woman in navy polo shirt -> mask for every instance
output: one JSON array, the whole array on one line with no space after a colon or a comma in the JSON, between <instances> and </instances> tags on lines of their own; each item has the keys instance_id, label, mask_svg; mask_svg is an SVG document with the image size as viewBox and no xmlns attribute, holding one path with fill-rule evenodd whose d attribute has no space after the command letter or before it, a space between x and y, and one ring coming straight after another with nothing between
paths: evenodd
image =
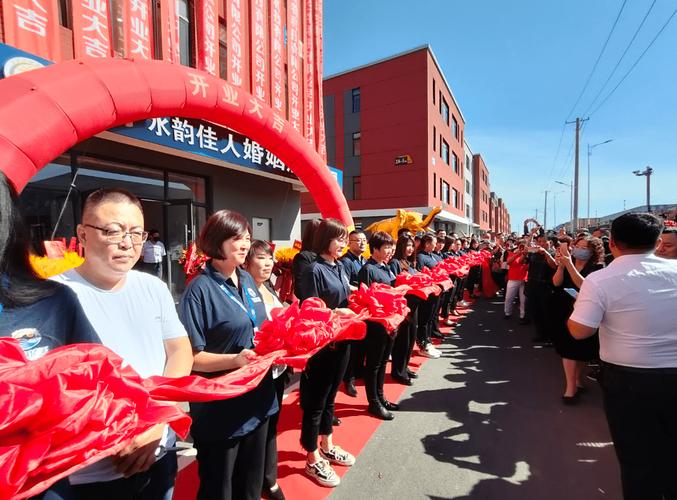
<instances>
[{"instance_id":1,"label":"woman in navy polo shirt","mask_svg":"<svg viewBox=\"0 0 677 500\"><path fill-rule=\"evenodd\" d=\"M431 295L419 308L418 327L418 342L421 355L431 358L439 358L442 354L432 344L430 340L433 329L437 320L437 312L439 307L440 297ZM416 261L418 269L428 268L433 269L439 261L432 253L436 245L436 237L431 234L427 234L422 237L416 257Z\"/></svg>"},{"instance_id":2,"label":"woman in navy polo shirt","mask_svg":"<svg viewBox=\"0 0 677 500\"><path fill-rule=\"evenodd\" d=\"M332 438L332 426L334 415L334 400L347 366L349 351L348 342L337 342L323 348L310 359L301 377L300 386L300 399L303 412L301 443L307 453L305 472L321 486L335 487L341 482L330 464L352 466L355 461L354 456L334 444ZM315 233L313 247L318 256L316 261L304 273L301 277L299 300L304 300L310 297L320 297L328 307L334 309L341 314L354 314L347 308L350 291L348 274L339 260L345 247L348 233L346 227L339 221L332 219L326 219L321 221ZM320 439L320 446L318 449L318 435Z\"/></svg>"},{"instance_id":3,"label":"woman in navy polo shirt","mask_svg":"<svg viewBox=\"0 0 677 500\"><path fill-rule=\"evenodd\" d=\"M211 216L200 233L198 248L211 259L201 275L191 281L180 300L179 312L193 346L194 356L193 371L207 377L213 377L243 366L254 356L252 349L255 330L266 318L265 304L252 277L241 268L249 251L251 228L246 218L238 213L222 209ZM259 500L263 485L268 419L278 408L272 376L270 371L257 388L237 398L205 403L191 403L190 408L193 421L191 432L197 452L198 472L200 479L198 499Z\"/></svg>"}]
</instances>

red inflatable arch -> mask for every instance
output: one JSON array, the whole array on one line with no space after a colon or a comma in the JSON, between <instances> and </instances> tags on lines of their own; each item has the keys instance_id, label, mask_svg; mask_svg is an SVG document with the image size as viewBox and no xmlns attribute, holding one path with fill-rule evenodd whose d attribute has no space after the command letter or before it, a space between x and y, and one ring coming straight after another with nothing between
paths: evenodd
<instances>
[{"instance_id":1,"label":"red inflatable arch","mask_svg":"<svg viewBox=\"0 0 677 500\"><path fill-rule=\"evenodd\" d=\"M20 192L37 171L74 145L105 130L131 122L150 118L173 116L206 120L231 128L255 140L282 160L299 178L308 189L323 216L337 218L352 227L352 218L343 193L320 156L288 122L275 114L271 108L261 104L249 93L209 74L187 67L160 61L134 61L122 59L91 59L67 61L0 80L0 168Z\"/></svg>"}]
</instances>

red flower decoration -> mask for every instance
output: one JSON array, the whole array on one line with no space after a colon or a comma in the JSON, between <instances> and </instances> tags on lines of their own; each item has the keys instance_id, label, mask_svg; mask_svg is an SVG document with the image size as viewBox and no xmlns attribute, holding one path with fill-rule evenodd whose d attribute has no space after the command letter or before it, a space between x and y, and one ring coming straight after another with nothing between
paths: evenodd
<instances>
[{"instance_id":1,"label":"red flower decoration","mask_svg":"<svg viewBox=\"0 0 677 500\"><path fill-rule=\"evenodd\" d=\"M409 311L404 295L409 290L409 286L394 288L389 285L380 283L372 283L368 289L365 284L361 284L359 289L349 296L349 305L350 309L365 316L365 320L376 322L383 325L389 333L394 333L398 327L404 320Z\"/></svg>"}]
</instances>

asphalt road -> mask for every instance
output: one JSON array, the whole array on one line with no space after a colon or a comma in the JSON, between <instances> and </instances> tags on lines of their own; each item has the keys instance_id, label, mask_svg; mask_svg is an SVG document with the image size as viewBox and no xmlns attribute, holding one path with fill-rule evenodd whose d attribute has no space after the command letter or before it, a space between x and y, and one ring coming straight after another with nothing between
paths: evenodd
<instances>
[{"instance_id":1,"label":"asphalt road","mask_svg":"<svg viewBox=\"0 0 677 500\"><path fill-rule=\"evenodd\" d=\"M577 406L563 406L560 399L563 389L563 378L560 360L553 349L536 347L531 343L532 327L518 325L517 319L503 320L501 301L479 300L472 312L442 345L443 357L425 363L416 382L401 398L402 407L394 420L381 425L358 458L358 462L346 475L331 496L332 500L351 499L479 499L484 500L537 499L558 500L621 499L618 468L602 409L600 390L593 381Z\"/></svg>"}]
</instances>

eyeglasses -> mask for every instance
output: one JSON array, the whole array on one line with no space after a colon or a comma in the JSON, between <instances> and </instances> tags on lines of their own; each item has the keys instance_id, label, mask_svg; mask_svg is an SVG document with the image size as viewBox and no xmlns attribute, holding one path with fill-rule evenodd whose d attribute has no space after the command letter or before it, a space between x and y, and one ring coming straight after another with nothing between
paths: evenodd
<instances>
[{"instance_id":1,"label":"eyeglasses","mask_svg":"<svg viewBox=\"0 0 677 500\"><path fill-rule=\"evenodd\" d=\"M120 244L129 234L132 244L137 245L144 243L147 239L149 233L145 231L124 231L117 229L108 229L88 224L84 224L85 227L89 227L101 231L109 244Z\"/></svg>"},{"instance_id":2,"label":"eyeglasses","mask_svg":"<svg viewBox=\"0 0 677 500\"><path fill-rule=\"evenodd\" d=\"M354 243L365 243L368 241L364 238L360 239L350 239L349 242Z\"/></svg>"}]
</instances>

